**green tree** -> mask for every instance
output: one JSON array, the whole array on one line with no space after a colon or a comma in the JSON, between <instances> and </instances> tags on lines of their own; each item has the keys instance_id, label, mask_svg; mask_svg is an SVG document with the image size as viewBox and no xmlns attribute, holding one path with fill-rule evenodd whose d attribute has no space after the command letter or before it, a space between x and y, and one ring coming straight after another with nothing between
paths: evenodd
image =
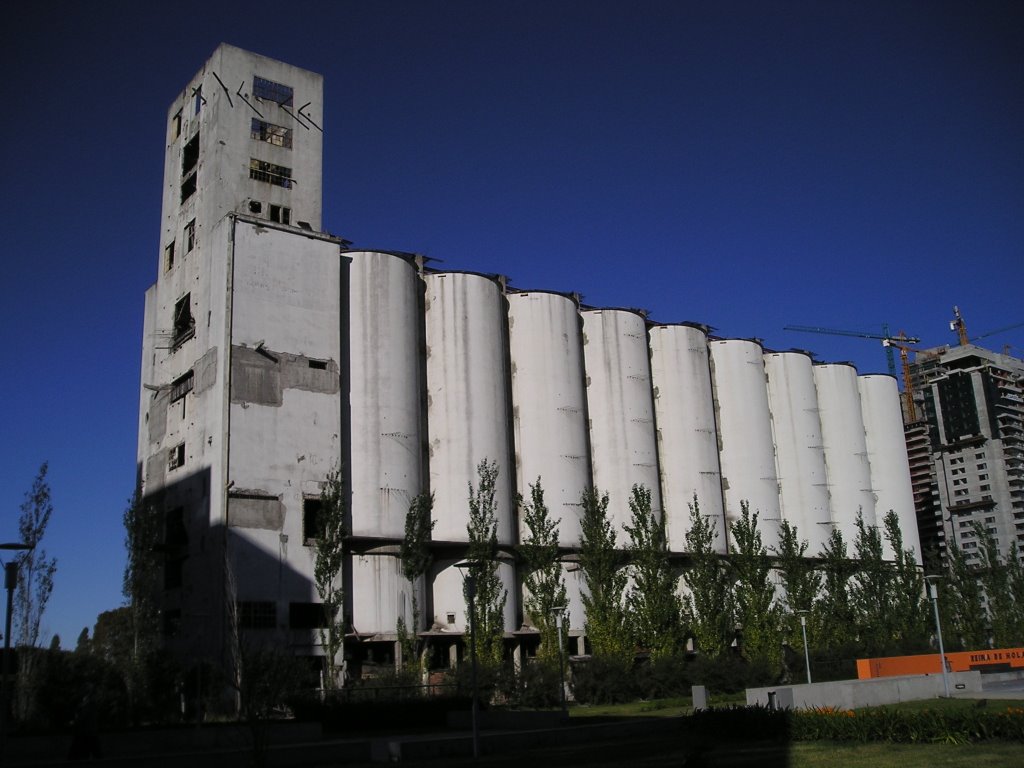
<instances>
[{"instance_id":1,"label":"green tree","mask_svg":"<svg viewBox=\"0 0 1024 768\"><path fill-rule=\"evenodd\" d=\"M161 640L160 609L162 562L160 552L167 547L160 544L163 533L162 517L152 505L145 502L138 487L129 500L123 516L125 535L126 561L123 576L122 589L127 605L118 612L118 637L127 632L127 641L118 643L118 652L104 656L123 675L127 689L130 715L134 720L139 716L138 704L149 696L148 685L149 676L144 668L151 656L157 652ZM104 613L97 618L96 631L100 631ZM164 544L173 545L180 543L171 541Z\"/></svg>"},{"instance_id":2,"label":"green tree","mask_svg":"<svg viewBox=\"0 0 1024 768\"><path fill-rule=\"evenodd\" d=\"M48 464L43 462L31 488L20 507L19 528L20 541L34 548L18 554L18 578L14 598L12 635L17 646L35 647L39 644L41 621L52 592L57 566L56 558L50 558L41 545L53 511L50 488L47 481Z\"/></svg>"},{"instance_id":3,"label":"green tree","mask_svg":"<svg viewBox=\"0 0 1024 768\"><path fill-rule=\"evenodd\" d=\"M344 595L341 574L344 556L345 516L346 509L345 490L340 466L328 474L321 491L320 504L317 516L314 552L314 584L322 603L324 614L323 627L318 631L325 655L324 687L331 691L341 685L339 656L344 640Z\"/></svg>"},{"instance_id":4,"label":"green tree","mask_svg":"<svg viewBox=\"0 0 1024 768\"><path fill-rule=\"evenodd\" d=\"M992 640L994 647L1011 647L1019 644L1024 636L1024 576L1016 545L1012 545L1006 558L1001 558L998 551L998 544L993 536L982 524L975 522L972 527L978 539L980 562L979 573L987 600Z\"/></svg>"},{"instance_id":5,"label":"green tree","mask_svg":"<svg viewBox=\"0 0 1024 768\"><path fill-rule=\"evenodd\" d=\"M787 644L792 648L803 652L803 634L798 614L799 610L810 612L821 589L822 577L815 564L807 555L808 542L799 538L797 528L784 519L781 524L778 548L775 549L777 567L784 594L786 613L783 619ZM812 644L813 639L809 637L807 643Z\"/></svg>"},{"instance_id":6,"label":"green tree","mask_svg":"<svg viewBox=\"0 0 1024 768\"><path fill-rule=\"evenodd\" d=\"M627 580L622 555L616 548L616 534L608 515L609 496L589 487L581 495L582 517L579 567L587 586L582 598L586 620L586 634L594 655L632 660L633 651L625 626L625 615L623 600Z\"/></svg>"},{"instance_id":7,"label":"green tree","mask_svg":"<svg viewBox=\"0 0 1024 768\"><path fill-rule=\"evenodd\" d=\"M855 613L858 639L864 653L870 656L884 655L895 650L892 643L892 589L891 568L884 558L882 537L877 527L866 525L859 509L856 522L857 534L854 544L854 554L856 561L856 569L850 582L850 600Z\"/></svg>"},{"instance_id":8,"label":"green tree","mask_svg":"<svg viewBox=\"0 0 1024 768\"><path fill-rule=\"evenodd\" d=\"M404 667L412 664L412 659L418 659L419 651L418 633L422 628L421 609L418 598L420 580L429 569L433 559L430 548L432 533L436 521L432 519L434 496L429 493L421 493L414 498L406 514L404 538L402 542L400 556L403 574L410 584L413 626L411 633L406 626L404 616L398 616L397 634L402 647Z\"/></svg>"},{"instance_id":9,"label":"green tree","mask_svg":"<svg viewBox=\"0 0 1024 768\"><path fill-rule=\"evenodd\" d=\"M485 459L477 465L478 483L476 489L469 483L469 519L467 525L468 542L467 559L473 566L476 587L475 610L476 640L480 658L495 665L500 664L503 658L504 610L508 592L503 588L498 571L497 511L496 484L499 470L495 462ZM469 588L467 583L464 587L464 594L468 605L469 601Z\"/></svg>"},{"instance_id":10,"label":"green tree","mask_svg":"<svg viewBox=\"0 0 1024 768\"><path fill-rule=\"evenodd\" d=\"M717 658L729 648L735 635L735 619L732 589L732 578L728 563L715 549L715 541L718 537L712 518L701 514L696 494L690 506L690 524L685 540L690 562L682 577L689 593L684 600L684 607L698 652L710 658Z\"/></svg>"},{"instance_id":11,"label":"green tree","mask_svg":"<svg viewBox=\"0 0 1024 768\"><path fill-rule=\"evenodd\" d=\"M683 622L683 604L678 592L678 577L669 560L669 548L665 517L652 511L650 490L641 485L633 485L629 503L632 522L624 527L630 538L629 551L631 560L629 570L633 583L626 597L628 623L636 646L648 649L654 659L678 653L685 642L686 634Z\"/></svg>"},{"instance_id":12,"label":"green tree","mask_svg":"<svg viewBox=\"0 0 1024 768\"><path fill-rule=\"evenodd\" d=\"M945 587L940 597L940 606L945 607L942 626L951 628L947 631L950 650L968 650L988 647L988 618L985 610L983 591L978 575L978 569L970 564L960 547L954 545L949 548Z\"/></svg>"},{"instance_id":13,"label":"green tree","mask_svg":"<svg viewBox=\"0 0 1024 768\"><path fill-rule=\"evenodd\" d=\"M822 589L812 612L813 637L819 638L815 646L835 652L847 647L856 639L855 615L850 598L850 581L857 569L856 565L849 559L847 545L839 528L834 528L821 553Z\"/></svg>"},{"instance_id":14,"label":"green tree","mask_svg":"<svg viewBox=\"0 0 1024 768\"><path fill-rule=\"evenodd\" d=\"M890 567L889 604L890 625L892 633L891 640L902 653L927 650L930 633L930 612L924 592L923 576L912 549L905 548L898 517L893 509L888 511L883 518L884 536L894 554L894 561Z\"/></svg>"},{"instance_id":15,"label":"green tree","mask_svg":"<svg viewBox=\"0 0 1024 768\"><path fill-rule=\"evenodd\" d=\"M525 612L534 627L539 630L541 641L538 655L545 659L558 659L558 646L557 628L553 608L567 606L567 594L560 561L558 528L560 521L552 518L545 502L540 476L536 482L530 485L530 502L525 502L521 496L518 500L526 533L519 549L525 572L524 583L527 593L524 603ZM569 626L569 617L566 613L563 631L567 633Z\"/></svg>"},{"instance_id":16,"label":"green tree","mask_svg":"<svg viewBox=\"0 0 1024 768\"><path fill-rule=\"evenodd\" d=\"M758 527L758 513L750 511L749 504L744 501L741 505L741 515L730 527L734 545L729 558L735 578L733 589L736 618L743 630L743 653L750 662L764 666L773 677L782 668L782 609L776 598L776 587L772 579L772 564Z\"/></svg>"}]
</instances>

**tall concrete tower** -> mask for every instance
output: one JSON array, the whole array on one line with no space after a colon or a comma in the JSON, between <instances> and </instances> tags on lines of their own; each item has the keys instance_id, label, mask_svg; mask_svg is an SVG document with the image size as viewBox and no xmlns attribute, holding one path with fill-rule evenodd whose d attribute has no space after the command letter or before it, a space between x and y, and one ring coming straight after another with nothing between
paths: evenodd
<instances>
[{"instance_id":1,"label":"tall concrete tower","mask_svg":"<svg viewBox=\"0 0 1024 768\"><path fill-rule=\"evenodd\" d=\"M340 459L341 261L338 239L321 233L323 102L321 75L222 44L171 104L167 118L160 253L156 283L146 292L138 449L139 483L146 503L159 521L165 561L160 585L164 636L169 648L218 662L231 624L287 632L289 644L315 654L316 597L312 586L308 523L325 476Z\"/></svg>"}]
</instances>

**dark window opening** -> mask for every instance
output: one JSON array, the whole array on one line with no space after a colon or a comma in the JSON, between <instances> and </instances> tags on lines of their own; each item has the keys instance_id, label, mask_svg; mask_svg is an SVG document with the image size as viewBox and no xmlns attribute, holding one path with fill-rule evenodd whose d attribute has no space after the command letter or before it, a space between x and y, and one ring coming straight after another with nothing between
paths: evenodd
<instances>
[{"instance_id":1,"label":"dark window opening","mask_svg":"<svg viewBox=\"0 0 1024 768\"><path fill-rule=\"evenodd\" d=\"M325 609L322 603L289 603L289 629L312 629L325 628L328 623Z\"/></svg>"},{"instance_id":2,"label":"dark window opening","mask_svg":"<svg viewBox=\"0 0 1024 768\"><path fill-rule=\"evenodd\" d=\"M185 227L186 254L191 252L194 249L196 240L196 220L192 219Z\"/></svg>"},{"instance_id":3,"label":"dark window opening","mask_svg":"<svg viewBox=\"0 0 1024 768\"><path fill-rule=\"evenodd\" d=\"M326 370L328 366L328 362L324 360L320 360L310 359L308 362L309 368L319 370Z\"/></svg>"},{"instance_id":4,"label":"dark window opening","mask_svg":"<svg viewBox=\"0 0 1024 768\"><path fill-rule=\"evenodd\" d=\"M271 204L270 207L270 219L275 222L287 225L290 224L290 208Z\"/></svg>"},{"instance_id":5,"label":"dark window opening","mask_svg":"<svg viewBox=\"0 0 1024 768\"><path fill-rule=\"evenodd\" d=\"M168 469L173 470L184 465L185 461L185 443L181 443L168 450Z\"/></svg>"},{"instance_id":6,"label":"dark window opening","mask_svg":"<svg viewBox=\"0 0 1024 768\"><path fill-rule=\"evenodd\" d=\"M165 537L165 547L169 550L179 550L187 547L188 541L188 537L184 519L184 507L177 507L167 512L165 519L164 531Z\"/></svg>"},{"instance_id":7,"label":"dark window opening","mask_svg":"<svg viewBox=\"0 0 1024 768\"><path fill-rule=\"evenodd\" d=\"M182 176L185 177L195 168L198 163L199 155L199 132L185 145L182 154Z\"/></svg>"},{"instance_id":8,"label":"dark window opening","mask_svg":"<svg viewBox=\"0 0 1024 768\"><path fill-rule=\"evenodd\" d=\"M206 102L202 95L202 86L201 84L194 89L194 112L197 116L200 113L202 105Z\"/></svg>"},{"instance_id":9,"label":"dark window opening","mask_svg":"<svg viewBox=\"0 0 1024 768\"><path fill-rule=\"evenodd\" d=\"M250 178L255 180L268 182L268 183L288 189L291 188L293 181L291 177L292 169L256 159L251 157L250 166Z\"/></svg>"},{"instance_id":10,"label":"dark window opening","mask_svg":"<svg viewBox=\"0 0 1024 768\"><path fill-rule=\"evenodd\" d=\"M164 567L164 589L168 590L181 588L183 581L183 570L184 558L175 558L165 560Z\"/></svg>"},{"instance_id":11,"label":"dark window opening","mask_svg":"<svg viewBox=\"0 0 1024 768\"><path fill-rule=\"evenodd\" d=\"M303 536L304 542L308 544L313 542L320 537L322 530L321 521L322 501L319 497L303 498Z\"/></svg>"},{"instance_id":12,"label":"dark window opening","mask_svg":"<svg viewBox=\"0 0 1024 768\"><path fill-rule=\"evenodd\" d=\"M176 347L194 335L195 329L195 321L191 312L190 301L190 294L186 294L175 304L173 322L173 345Z\"/></svg>"},{"instance_id":13,"label":"dark window opening","mask_svg":"<svg viewBox=\"0 0 1024 768\"><path fill-rule=\"evenodd\" d=\"M292 149L292 129L279 126L255 118L251 119L251 138L266 142L276 146Z\"/></svg>"},{"instance_id":14,"label":"dark window opening","mask_svg":"<svg viewBox=\"0 0 1024 768\"><path fill-rule=\"evenodd\" d=\"M260 201L250 200L248 206L251 213L257 214L261 213L262 209L262 204Z\"/></svg>"},{"instance_id":15,"label":"dark window opening","mask_svg":"<svg viewBox=\"0 0 1024 768\"><path fill-rule=\"evenodd\" d=\"M236 607L238 626L244 629L276 629L276 603L267 601L237 601Z\"/></svg>"},{"instance_id":16,"label":"dark window opening","mask_svg":"<svg viewBox=\"0 0 1024 768\"><path fill-rule=\"evenodd\" d=\"M169 271L174 266L175 256L175 242L173 241L165 247L165 268Z\"/></svg>"},{"instance_id":17,"label":"dark window opening","mask_svg":"<svg viewBox=\"0 0 1024 768\"><path fill-rule=\"evenodd\" d=\"M163 612L163 632L165 636L172 637L176 635L180 627L181 619L181 610L168 610Z\"/></svg>"},{"instance_id":18,"label":"dark window opening","mask_svg":"<svg viewBox=\"0 0 1024 768\"><path fill-rule=\"evenodd\" d=\"M271 101L281 106L293 106L293 88L285 85L274 82L258 76L254 76L253 85L253 96L258 99L262 100Z\"/></svg>"},{"instance_id":19,"label":"dark window opening","mask_svg":"<svg viewBox=\"0 0 1024 768\"><path fill-rule=\"evenodd\" d=\"M194 384L194 371L190 370L185 374L177 379L172 383L170 397L172 403L184 397L188 392L192 391Z\"/></svg>"},{"instance_id":20,"label":"dark window opening","mask_svg":"<svg viewBox=\"0 0 1024 768\"><path fill-rule=\"evenodd\" d=\"M185 179L181 186L181 203L183 203L193 195L197 190L197 173L193 173L192 175Z\"/></svg>"},{"instance_id":21,"label":"dark window opening","mask_svg":"<svg viewBox=\"0 0 1024 768\"><path fill-rule=\"evenodd\" d=\"M176 139L181 136L182 122L182 111L179 110L172 119L172 139Z\"/></svg>"}]
</instances>

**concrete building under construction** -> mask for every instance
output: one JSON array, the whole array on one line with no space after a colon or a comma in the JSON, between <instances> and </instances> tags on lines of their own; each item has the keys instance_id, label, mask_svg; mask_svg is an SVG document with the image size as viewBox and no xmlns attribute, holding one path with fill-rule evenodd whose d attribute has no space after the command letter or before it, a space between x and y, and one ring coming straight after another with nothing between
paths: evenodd
<instances>
[{"instance_id":1,"label":"concrete building under construction","mask_svg":"<svg viewBox=\"0 0 1024 768\"><path fill-rule=\"evenodd\" d=\"M975 527L980 526L995 538L1001 558L1008 556L1012 545L1024 549L1024 360L1001 354L968 343L918 351L910 369L915 414L919 417L905 426L921 545L944 562L954 546L964 552L970 561L979 562L979 543Z\"/></svg>"},{"instance_id":2,"label":"concrete building under construction","mask_svg":"<svg viewBox=\"0 0 1024 768\"><path fill-rule=\"evenodd\" d=\"M726 552L728 527L745 500L757 512L765 545L776 545L781 521L789 520L816 554L835 526L852 542L858 512L870 526L891 508L899 517L906 543L920 553L896 381L888 375L860 375L848 364L815 364L805 352L765 350L756 340L714 338L699 324L658 324L637 310L582 306L575 295L514 289L498 276L431 270L414 254L355 250L321 225L321 155L325 124L321 76L223 44L176 98L168 113L159 271L146 295L138 447L141 491L164 520L163 617L167 644L194 657L210 656L224 645L226 605L237 605L237 621L250 630L276 633L299 654L320 655L315 630L322 618L312 578L316 512L325 478L335 467L343 467L349 519L343 580L352 659L391 659L399 617L412 626L412 595L427 609L419 631L430 634L442 657L461 642L467 619L459 563L467 543L467 491L483 458L497 463L499 574L509 594L504 621L510 645L532 633L523 610L514 548L522 536L515 499L540 477L565 551L572 636L585 632L579 575L569 561L580 540L580 493L589 486L608 492L620 542L632 485L648 486L655 510L666 516L671 548L682 554L693 496L715 525L719 550ZM433 567L418 584L404 579L398 555L409 501L425 491L434 494Z\"/></svg>"}]
</instances>

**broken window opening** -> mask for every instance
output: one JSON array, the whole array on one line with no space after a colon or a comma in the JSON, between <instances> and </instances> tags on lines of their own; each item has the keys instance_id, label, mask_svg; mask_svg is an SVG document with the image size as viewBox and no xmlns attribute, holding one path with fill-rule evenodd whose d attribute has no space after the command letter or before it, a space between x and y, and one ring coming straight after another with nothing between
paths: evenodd
<instances>
[{"instance_id":1,"label":"broken window opening","mask_svg":"<svg viewBox=\"0 0 1024 768\"><path fill-rule=\"evenodd\" d=\"M163 634L167 637L171 637L176 636L180 628L181 618L181 611L177 609L170 609L163 612Z\"/></svg>"},{"instance_id":2,"label":"broken window opening","mask_svg":"<svg viewBox=\"0 0 1024 768\"><path fill-rule=\"evenodd\" d=\"M173 470L184 465L185 461L185 443L183 442L175 446L168 450L168 469Z\"/></svg>"},{"instance_id":3,"label":"broken window opening","mask_svg":"<svg viewBox=\"0 0 1024 768\"><path fill-rule=\"evenodd\" d=\"M168 272L174 265L175 257L175 241L173 241L165 247L165 268Z\"/></svg>"},{"instance_id":4,"label":"broken window opening","mask_svg":"<svg viewBox=\"0 0 1024 768\"><path fill-rule=\"evenodd\" d=\"M277 83L258 76L254 76L253 83L253 96L257 99L274 102L280 106L293 106L293 97L294 91L292 87Z\"/></svg>"},{"instance_id":5,"label":"broken window opening","mask_svg":"<svg viewBox=\"0 0 1024 768\"><path fill-rule=\"evenodd\" d=\"M173 116L171 125L172 131L172 140L180 137L182 126L182 111L180 110Z\"/></svg>"},{"instance_id":6,"label":"broken window opening","mask_svg":"<svg viewBox=\"0 0 1024 768\"><path fill-rule=\"evenodd\" d=\"M236 612L239 628L248 629L275 629L277 620L275 603L268 601L237 601L236 606Z\"/></svg>"},{"instance_id":7,"label":"broken window opening","mask_svg":"<svg viewBox=\"0 0 1024 768\"><path fill-rule=\"evenodd\" d=\"M248 204L249 210L252 213L257 214L261 213L262 209L262 202L254 200L250 200Z\"/></svg>"},{"instance_id":8,"label":"broken window opening","mask_svg":"<svg viewBox=\"0 0 1024 768\"><path fill-rule=\"evenodd\" d=\"M194 371L190 370L185 374L174 381L171 386L170 397L172 403L184 397L193 390L194 384Z\"/></svg>"},{"instance_id":9,"label":"broken window opening","mask_svg":"<svg viewBox=\"0 0 1024 768\"><path fill-rule=\"evenodd\" d=\"M320 603L302 603L294 602L289 604L289 629L313 629L326 628L328 624L325 607Z\"/></svg>"},{"instance_id":10,"label":"broken window opening","mask_svg":"<svg viewBox=\"0 0 1024 768\"><path fill-rule=\"evenodd\" d=\"M183 203L195 193L197 189L197 173L193 173L192 175L185 179L181 186L181 203Z\"/></svg>"},{"instance_id":11,"label":"broken window opening","mask_svg":"<svg viewBox=\"0 0 1024 768\"><path fill-rule=\"evenodd\" d=\"M202 105L206 102L202 95L202 86L201 84L194 89L194 114L197 115L200 113Z\"/></svg>"},{"instance_id":12,"label":"broken window opening","mask_svg":"<svg viewBox=\"0 0 1024 768\"><path fill-rule=\"evenodd\" d=\"M184 177L190 173L198 164L199 154L199 133L197 132L195 136L189 140L183 149L182 156L182 176Z\"/></svg>"},{"instance_id":13,"label":"broken window opening","mask_svg":"<svg viewBox=\"0 0 1024 768\"><path fill-rule=\"evenodd\" d=\"M196 220L193 219L185 226L186 254L191 252L195 248L196 228Z\"/></svg>"},{"instance_id":14,"label":"broken window opening","mask_svg":"<svg viewBox=\"0 0 1024 768\"><path fill-rule=\"evenodd\" d=\"M290 208L271 204L270 207L270 219L274 222L289 225L290 223Z\"/></svg>"},{"instance_id":15,"label":"broken window opening","mask_svg":"<svg viewBox=\"0 0 1024 768\"><path fill-rule=\"evenodd\" d=\"M256 118L251 118L251 138L285 148L292 149L292 129L278 126Z\"/></svg>"},{"instance_id":16,"label":"broken window opening","mask_svg":"<svg viewBox=\"0 0 1024 768\"><path fill-rule=\"evenodd\" d=\"M188 544L188 537L184 522L184 507L177 507L167 512L165 523L165 536L164 543L167 550L180 550L186 548Z\"/></svg>"},{"instance_id":17,"label":"broken window opening","mask_svg":"<svg viewBox=\"0 0 1024 768\"><path fill-rule=\"evenodd\" d=\"M190 301L190 294L187 294L176 302L174 310L173 327L173 345L176 347L194 335L195 329L195 321L191 312Z\"/></svg>"},{"instance_id":18,"label":"broken window opening","mask_svg":"<svg viewBox=\"0 0 1024 768\"><path fill-rule=\"evenodd\" d=\"M292 169L256 159L251 157L250 166L250 178L255 180L267 182L287 189L291 188L293 182L291 177Z\"/></svg>"},{"instance_id":19,"label":"broken window opening","mask_svg":"<svg viewBox=\"0 0 1024 768\"><path fill-rule=\"evenodd\" d=\"M183 572L184 558L175 558L165 560L164 565L164 590L180 589L183 582Z\"/></svg>"},{"instance_id":20,"label":"broken window opening","mask_svg":"<svg viewBox=\"0 0 1024 768\"><path fill-rule=\"evenodd\" d=\"M324 360L310 359L308 361L309 368L319 370L327 370L328 365L328 361Z\"/></svg>"},{"instance_id":21,"label":"broken window opening","mask_svg":"<svg viewBox=\"0 0 1024 768\"><path fill-rule=\"evenodd\" d=\"M322 504L322 500L318 497L308 497L303 499L303 540L306 545L312 545L320 536L322 532L321 520Z\"/></svg>"}]
</instances>

